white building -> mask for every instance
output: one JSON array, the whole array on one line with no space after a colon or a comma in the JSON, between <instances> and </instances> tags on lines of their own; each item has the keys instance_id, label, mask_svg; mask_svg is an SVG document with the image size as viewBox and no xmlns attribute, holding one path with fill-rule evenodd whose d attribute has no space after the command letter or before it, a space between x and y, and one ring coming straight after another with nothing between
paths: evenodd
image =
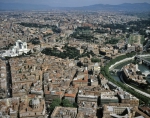
<instances>
[{"instance_id":1,"label":"white building","mask_svg":"<svg viewBox=\"0 0 150 118\"><path fill-rule=\"evenodd\" d=\"M1 57L13 57L21 55L24 53L26 53L30 51L31 50L27 49L27 43L25 42L20 41L22 40L17 40L16 44L14 44L16 45L10 48L12 49L6 50L2 55L1 53Z\"/></svg>"}]
</instances>

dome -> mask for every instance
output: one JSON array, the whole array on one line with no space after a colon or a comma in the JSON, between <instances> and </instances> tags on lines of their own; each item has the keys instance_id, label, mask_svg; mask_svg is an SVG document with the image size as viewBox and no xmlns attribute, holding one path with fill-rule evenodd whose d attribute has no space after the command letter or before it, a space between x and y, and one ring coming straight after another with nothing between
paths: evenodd
<instances>
[{"instance_id":1,"label":"dome","mask_svg":"<svg viewBox=\"0 0 150 118\"><path fill-rule=\"evenodd\" d=\"M40 102L39 98L34 98L30 101L30 105L34 106L38 106L40 103Z\"/></svg>"},{"instance_id":2,"label":"dome","mask_svg":"<svg viewBox=\"0 0 150 118\"><path fill-rule=\"evenodd\" d=\"M22 41L21 40L17 40L17 42L21 42L22 44Z\"/></svg>"}]
</instances>

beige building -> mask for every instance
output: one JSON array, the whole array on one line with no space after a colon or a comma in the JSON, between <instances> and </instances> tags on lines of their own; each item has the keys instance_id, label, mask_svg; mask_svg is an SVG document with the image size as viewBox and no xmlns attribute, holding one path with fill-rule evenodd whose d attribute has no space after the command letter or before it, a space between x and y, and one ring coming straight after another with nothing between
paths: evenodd
<instances>
[{"instance_id":1,"label":"beige building","mask_svg":"<svg viewBox=\"0 0 150 118\"><path fill-rule=\"evenodd\" d=\"M131 118L132 114L131 116L130 109L130 105L128 104L107 104L109 105L104 105L103 108L103 118L110 118L114 117L117 118L122 117Z\"/></svg>"},{"instance_id":2,"label":"beige building","mask_svg":"<svg viewBox=\"0 0 150 118\"><path fill-rule=\"evenodd\" d=\"M82 102L78 103L78 111L79 115L81 112L83 114L83 118L90 116L96 116L97 110L97 102L93 102L81 101Z\"/></svg>"},{"instance_id":3,"label":"beige building","mask_svg":"<svg viewBox=\"0 0 150 118\"><path fill-rule=\"evenodd\" d=\"M101 92L100 98L101 104L102 105L112 103L119 103L119 100L116 93L112 91L110 92Z\"/></svg>"},{"instance_id":4,"label":"beige building","mask_svg":"<svg viewBox=\"0 0 150 118\"><path fill-rule=\"evenodd\" d=\"M88 84L88 78L89 80L88 75L88 70L86 69L84 70L81 72L82 71L78 72L77 76L73 79L73 84L79 86L87 86Z\"/></svg>"},{"instance_id":5,"label":"beige building","mask_svg":"<svg viewBox=\"0 0 150 118\"><path fill-rule=\"evenodd\" d=\"M149 116L148 116L140 111L139 112L138 107L131 107L130 104L124 104L114 103L110 103L112 104L104 105L103 108L103 118L149 118Z\"/></svg>"},{"instance_id":6,"label":"beige building","mask_svg":"<svg viewBox=\"0 0 150 118\"><path fill-rule=\"evenodd\" d=\"M8 118L10 117L11 118L18 118L18 113L20 98L18 97L14 97L12 98L1 99L0 102L0 118L6 118L4 117Z\"/></svg>"},{"instance_id":7,"label":"beige building","mask_svg":"<svg viewBox=\"0 0 150 118\"><path fill-rule=\"evenodd\" d=\"M21 101L19 109L19 117L22 118L26 118L28 117L33 118L37 117L35 118L46 118L46 114L45 109L46 111L45 105L45 101L46 100L42 99L35 97L37 96L31 97L26 96L26 97L21 99Z\"/></svg>"},{"instance_id":8,"label":"beige building","mask_svg":"<svg viewBox=\"0 0 150 118\"><path fill-rule=\"evenodd\" d=\"M93 66L93 70L94 74L99 74L100 70L100 66L99 63L95 63Z\"/></svg>"},{"instance_id":9,"label":"beige building","mask_svg":"<svg viewBox=\"0 0 150 118\"><path fill-rule=\"evenodd\" d=\"M77 102L75 100L78 90L78 89L75 85L74 87L70 87L67 89L66 90L64 96L65 99L67 99L72 103Z\"/></svg>"},{"instance_id":10,"label":"beige building","mask_svg":"<svg viewBox=\"0 0 150 118\"><path fill-rule=\"evenodd\" d=\"M7 93L7 77L6 66L5 61L4 61L0 59L0 98L4 98L8 95L6 94L10 94L11 93Z\"/></svg>"},{"instance_id":11,"label":"beige building","mask_svg":"<svg viewBox=\"0 0 150 118\"><path fill-rule=\"evenodd\" d=\"M76 118L77 114L77 108L63 107L55 107L55 108L51 116L51 118Z\"/></svg>"},{"instance_id":12,"label":"beige building","mask_svg":"<svg viewBox=\"0 0 150 118\"><path fill-rule=\"evenodd\" d=\"M99 74L100 85L102 86L107 84L108 82L108 80L101 74Z\"/></svg>"},{"instance_id":13,"label":"beige building","mask_svg":"<svg viewBox=\"0 0 150 118\"><path fill-rule=\"evenodd\" d=\"M146 86L147 84L146 80L145 80L143 75L141 74L139 74L136 72L141 70L138 70L138 65L130 64L129 64L123 67L123 74L122 74L125 81L127 82L134 83L141 86Z\"/></svg>"},{"instance_id":14,"label":"beige building","mask_svg":"<svg viewBox=\"0 0 150 118\"><path fill-rule=\"evenodd\" d=\"M119 101L124 104L130 104L130 106L134 107L135 106L139 106L139 99L132 95L124 91L118 91L118 93L117 93L119 97Z\"/></svg>"}]
</instances>

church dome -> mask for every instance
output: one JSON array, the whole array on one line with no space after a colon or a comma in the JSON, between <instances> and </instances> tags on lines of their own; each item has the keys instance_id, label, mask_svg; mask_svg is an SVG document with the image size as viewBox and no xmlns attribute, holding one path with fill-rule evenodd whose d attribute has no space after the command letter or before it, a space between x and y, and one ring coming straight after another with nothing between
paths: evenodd
<instances>
[{"instance_id":1,"label":"church dome","mask_svg":"<svg viewBox=\"0 0 150 118\"><path fill-rule=\"evenodd\" d=\"M40 103L40 102L39 98L34 98L30 101L30 105L34 106L38 106Z\"/></svg>"}]
</instances>

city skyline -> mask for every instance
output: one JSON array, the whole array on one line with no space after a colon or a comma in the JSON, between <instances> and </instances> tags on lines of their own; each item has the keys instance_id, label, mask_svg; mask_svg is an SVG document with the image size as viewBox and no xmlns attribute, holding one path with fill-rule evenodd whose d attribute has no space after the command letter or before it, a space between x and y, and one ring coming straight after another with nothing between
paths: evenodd
<instances>
[{"instance_id":1,"label":"city skyline","mask_svg":"<svg viewBox=\"0 0 150 118\"><path fill-rule=\"evenodd\" d=\"M48 5L52 7L76 7L87 6L97 4L105 4L116 5L126 3L144 3L142 2L150 3L150 1L148 0L131 0L133 1L128 0L124 1L120 0L112 0L114 1L108 0L104 0L106 1L102 0L81 0L83 1L78 0L74 1L75 0L49 0L51 1L47 0L42 0L44 1L38 0L31 0L33 1L27 0L21 0L23 1L17 0L10 0L12 1L6 0L0 0L1 3L16 3L31 4L35 4Z\"/></svg>"},{"instance_id":2,"label":"city skyline","mask_svg":"<svg viewBox=\"0 0 150 118\"><path fill-rule=\"evenodd\" d=\"M104 1L100 0L83 0L79 1L67 0L47 0L43 1L37 0L25 0L0 0L0 85L0 118L85 118L109 118L113 117L140 118L150 118L150 4L146 3L146 0L139 3L142 0L137 1L133 0L132 3L127 0L123 5L123 2L118 0L112 0L113 2L109 0Z\"/></svg>"}]
</instances>

